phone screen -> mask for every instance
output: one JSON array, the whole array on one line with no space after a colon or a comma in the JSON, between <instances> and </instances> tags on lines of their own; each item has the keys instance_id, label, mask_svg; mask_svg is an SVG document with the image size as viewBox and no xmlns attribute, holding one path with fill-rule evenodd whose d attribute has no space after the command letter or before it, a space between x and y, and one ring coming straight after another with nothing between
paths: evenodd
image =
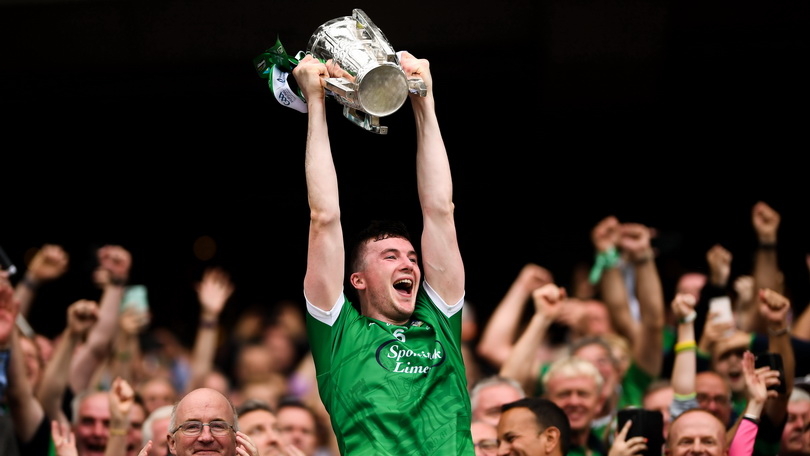
<instances>
[{"instance_id":1,"label":"phone screen","mask_svg":"<svg viewBox=\"0 0 810 456\"><path fill-rule=\"evenodd\" d=\"M784 370L782 356L778 353L772 353L768 352L757 355L755 359L755 368L765 367L766 366L773 370L776 370L780 372L780 380L784 379ZM772 385L768 386L767 390L774 390L780 393L786 393L786 384L781 380L780 383L776 385Z\"/></svg>"},{"instance_id":2,"label":"phone screen","mask_svg":"<svg viewBox=\"0 0 810 456\"><path fill-rule=\"evenodd\" d=\"M716 321L730 322L734 322L730 298L727 295L710 299L709 308L710 313L716 313L715 317Z\"/></svg>"},{"instance_id":3,"label":"phone screen","mask_svg":"<svg viewBox=\"0 0 810 456\"><path fill-rule=\"evenodd\" d=\"M121 311L131 308L134 308L141 312L148 312L149 308L147 290L144 285L133 285L125 288L123 297L121 303Z\"/></svg>"},{"instance_id":4,"label":"phone screen","mask_svg":"<svg viewBox=\"0 0 810 456\"><path fill-rule=\"evenodd\" d=\"M626 408L618 411L617 420L618 430L622 429L628 420L632 420L632 424L627 434L626 438L642 436L647 438L647 450L636 454L646 456L661 456L664 443L663 432L663 414L657 410L650 410L639 408Z\"/></svg>"},{"instance_id":5,"label":"phone screen","mask_svg":"<svg viewBox=\"0 0 810 456\"><path fill-rule=\"evenodd\" d=\"M721 296L719 297L711 298L709 302L709 312L714 315L712 322L721 323L730 323L734 324L735 322L732 309L731 300L728 296ZM730 328L726 334L728 336L734 334L735 328Z\"/></svg>"}]
</instances>

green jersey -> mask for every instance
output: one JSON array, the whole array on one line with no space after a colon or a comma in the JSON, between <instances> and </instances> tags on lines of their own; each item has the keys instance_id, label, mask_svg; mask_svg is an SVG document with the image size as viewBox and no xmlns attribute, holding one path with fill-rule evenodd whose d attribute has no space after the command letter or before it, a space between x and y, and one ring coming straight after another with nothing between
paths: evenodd
<instances>
[{"instance_id":1,"label":"green jersey","mask_svg":"<svg viewBox=\"0 0 810 456\"><path fill-rule=\"evenodd\" d=\"M371 455L474 455L470 430L471 407L461 349L461 304L449 307L426 283L419 287L414 313L409 323L403 326L387 324L360 314L344 295L331 311L326 312L307 303L307 331L316 368L320 396L330 416L341 454L354 456Z\"/></svg>"}]
</instances>

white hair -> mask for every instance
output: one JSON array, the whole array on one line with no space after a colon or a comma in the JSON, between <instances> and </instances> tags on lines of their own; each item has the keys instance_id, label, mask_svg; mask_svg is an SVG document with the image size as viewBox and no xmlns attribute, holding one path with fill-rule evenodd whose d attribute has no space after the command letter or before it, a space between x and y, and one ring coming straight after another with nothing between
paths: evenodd
<instances>
[{"instance_id":1,"label":"white hair","mask_svg":"<svg viewBox=\"0 0 810 456\"><path fill-rule=\"evenodd\" d=\"M511 378L500 376L496 374L483 378L476 382L470 394L471 402L471 407L473 410L477 408L478 398L482 390L488 387L496 385L505 385L513 388L517 392L520 397L526 397L526 394L519 382Z\"/></svg>"},{"instance_id":2,"label":"white hair","mask_svg":"<svg viewBox=\"0 0 810 456\"><path fill-rule=\"evenodd\" d=\"M810 401L810 394L804 389L795 385L790 395L789 402Z\"/></svg>"},{"instance_id":3,"label":"white hair","mask_svg":"<svg viewBox=\"0 0 810 456\"><path fill-rule=\"evenodd\" d=\"M594 364L584 359L573 356L567 356L555 360L549 367L547 371L542 377L541 381L543 386L544 391L548 391L548 384L550 377L559 376L563 378L569 378L583 376L588 376L593 378L597 387L597 391L601 389L604 381L602 376Z\"/></svg>"},{"instance_id":4,"label":"white hair","mask_svg":"<svg viewBox=\"0 0 810 456\"><path fill-rule=\"evenodd\" d=\"M80 393L73 398L71 402L71 414L72 412L71 422L75 425L79 423L80 418L79 416L82 403L89 398L96 395L103 396L108 400L108 391L97 390L91 389L85 389Z\"/></svg>"},{"instance_id":5,"label":"white hair","mask_svg":"<svg viewBox=\"0 0 810 456\"><path fill-rule=\"evenodd\" d=\"M142 444L146 445L150 439L155 443L157 443L154 438L152 427L153 422L160 419L170 418L172 413L173 405L165 405L160 407L159 407L150 413L144 422L142 428Z\"/></svg>"}]
</instances>

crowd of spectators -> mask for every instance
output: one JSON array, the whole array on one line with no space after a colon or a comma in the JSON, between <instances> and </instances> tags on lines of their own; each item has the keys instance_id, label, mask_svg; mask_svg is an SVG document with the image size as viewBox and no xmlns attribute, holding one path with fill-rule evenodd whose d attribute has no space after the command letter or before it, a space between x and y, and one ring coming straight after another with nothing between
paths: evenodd
<instances>
[{"instance_id":1,"label":"crowd of spectators","mask_svg":"<svg viewBox=\"0 0 810 456\"><path fill-rule=\"evenodd\" d=\"M680 454L700 450L709 454L810 455L810 356L810 309L794 301L780 263L779 243L780 213L763 201L752 207L750 228L758 243L754 252L732 252L719 243L707 250L705 267L665 278L657 266L654 229L609 215L592 227L590 241L596 254L586 273L552 270L528 260L483 324L475 320L475 298L467 302L462 340L472 409L472 435L476 454L570 454L596 456ZM338 455L330 420L318 395L314 364L308 350L304 304L287 300L242 310L233 324L224 325L221 318L237 287L227 271L217 266L206 269L194 286L199 308L193 344L186 344L168 328L153 326L152 313L174 311L145 306L138 285L129 282L133 255L122 245L106 245L97 250L97 267L86 280L96 285L98 294L65 305L66 326L51 338L29 324L30 315L60 306L42 302L37 292L63 277L72 260L61 245L41 245L16 275L0 272L0 455L165 455L181 449L183 441L163 437L175 430L172 407L185 398L224 398L239 420L238 454L330 456ZM649 410L662 424L657 428L665 442L662 448L646 448L653 436L634 434L634 422L619 427L618 412L631 408ZM739 255L752 255L751 270L733 277L732 261ZM213 437L225 432L217 421L190 426L181 429L190 436L208 426ZM565 273L579 279L566 288L556 278ZM731 309L727 320L718 308L725 301ZM536 427L536 438L521 433L529 425Z\"/></svg>"}]
</instances>

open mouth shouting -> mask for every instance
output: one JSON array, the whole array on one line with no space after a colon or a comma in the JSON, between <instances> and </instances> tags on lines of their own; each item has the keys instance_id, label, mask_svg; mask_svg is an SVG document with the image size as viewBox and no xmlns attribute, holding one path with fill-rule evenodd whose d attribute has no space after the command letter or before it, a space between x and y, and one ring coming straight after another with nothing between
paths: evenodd
<instances>
[{"instance_id":1,"label":"open mouth shouting","mask_svg":"<svg viewBox=\"0 0 810 456\"><path fill-rule=\"evenodd\" d=\"M400 294L409 296L412 292L414 283L412 279L399 279L392 285Z\"/></svg>"}]
</instances>

